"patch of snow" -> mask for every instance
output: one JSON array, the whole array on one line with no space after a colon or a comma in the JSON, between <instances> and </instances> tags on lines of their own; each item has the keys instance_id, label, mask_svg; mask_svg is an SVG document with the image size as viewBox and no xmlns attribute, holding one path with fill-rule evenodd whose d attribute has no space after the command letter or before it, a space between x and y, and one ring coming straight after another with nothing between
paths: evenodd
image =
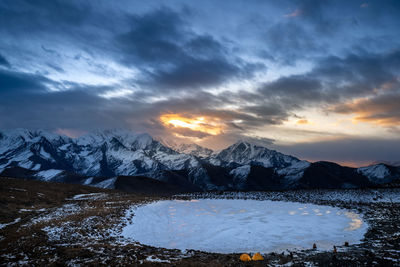
<instances>
[{"instance_id":1,"label":"patch of snow","mask_svg":"<svg viewBox=\"0 0 400 267\"><path fill-rule=\"evenodd\" d=\"M165 263L170 263L170 261L168 260L164 260L160 259L153 255L146 257L145 261L150 262Z\"/></svg>"},{"instance_id":2,"label":"patch of snow","mask_svg":"<svg viewBox=\"0 0 400 267\"><path fill-rule=\"evenodd\" d=\"M218 164L218 161L229 163L234 163L242 165L261 165L267 168L272 167L277 170L278 170L293 166L294 169L298 169L300 166L304 166L306 163L306 161L302 161L292 156L286 155L271 149L246 142L240 141L223 150L214 156L215 160L214 162ZM212 160L210 162L214 161Z\"/></svg>"},{"instance_id":3,"label":"patch of snow","mask_svg":"<svg viewBox=\"0 0 400 267\"><path fill-rule=\"evenodd\" d=\"M39 170L40 170L41 164L37 164L32 168L31 169L36 171Z\"/></svg>"},{"instance_id":4,"label":"patch of snow","mask_svg":"<svg viewBox=\"0 0 400 267\"><path fill-rule=\"evenodd\" d=\"M310 163L306 161L297 161L299 162L295 162L287 167L279 170L276 172L281 175L285 175L285 178L288 180L297 180L301 178L302 177L305 170L307 168L310 166Z\"/></svg>"},{"instance_id":5,"label":"patch of snow","mask_svg":"<svg viewBox=\"0 0 400 267\"><path fill-rule=\"evenodd\" d=\"M35 211L31 209L21 209L20 208L19 213L24 212Z\"/></svg>"},{"instance_id":6,"label":"patch of snow","mask_svg":"<svg viewBox=\"0 0 400 267\"><path fill-rule=\"evenodd\" d=\"M86 179L83 183L84 185L88 185L92 183L93 179L93 177L90 177Z\"/></svg>"},{"instance_id":7,"label":"patch of snow","mask_svg":"<svg viewBox=\"0 0 400 267\"><path fill-rule=\"evenodd\" d=\"M201 158L205 158L204 159L208 158L213 154L213 150L198 145L193 143L194 144L187 144L183 143L183 144L172 144L168 145L168 144L165 145L176 151L180 153L191 155Z\"/></svg>"},{"instance_id":8,"label":"patch of snow","mask_svg":"<svg viewBox=\"0 0 400 267\"><path fill-rule=\"evenodd\" d=\"M52 162L56 162L55 161L48 152L47 152L42 148L44 147L41 147L40 152L40 156L43 158L48 160Z\"/></svg>"},{"instance_id":9,"label":"patch of snow","mask_svg":"<svg viewBox=\"0 0 400 267\"><path fill-rule=\"evenodd\" d=\"M237 187L242 189L244 185L251 170L251 166L249 165L243 165L245 166L241 166L230 171L230 174L234 177L233 179L234 183L238 185L239 186Z\"/></svg>"},{"instance_id":10,"label":"patch of snow","mask_svg":"<svg viewBox=\"0 0 400 267\"><path fill-rule=\"evenodd\" d=\"M1 224L0 222L0 229L2 229L10 225L16 224L16 223L20 222L21 218L16 218L15 220L9 223L7 223Z\"/></svg>"},{"instance_id":11,"label":"patch of snow","mask_svg":"<svg viewBox=\"0 0 400 267\"><path fill-rule=\"evenodd\" d=\"M49 181L51 180L58 175L63 172L62 170L50 169L48 170L46 170L38 172L36 175L40 180Z\"/></svg>"},{"instance_id":12,"label":"patch of snow","mask_svg":"<svg viewBox=\"0 0 400 267\"><path fill-rule=\"evenodd\" d=\"M390 172L388 168L385 165L381 164L376 164L378 165L374 165L365 167L358 168L357 171L358 172L366 176L370 181L375 182L377 181L375 180L380 180L384 179L389 176Z\"/></svg>"},{"instance_id":13,"label":"patch of snow","mask_svg":"<svg viewBox=\"0 0 400 267\"><path fill-rule=\"evenodd\" d=\"M221 194L217 195L211 192L205 193L182 194L177 196L182 196L194 198L202 198L200 199L209 198L236 199L270 200L277 201L287 201L288 199L299 202L328 201L336 202L338 201L348 203L400 203L400 189L394 188L389 189L385 188L386 189L375 189L355 190L351 189L329 190L330 189L322 190L298 190L296 194L293 194L293 191L277 192L279 191L257 192L224 192Z\"/></svg>"},{"instance_id":14,"label":"patch of snow","mask_svg":"<svg viewBox=\"0 0 400 267\"><path fill-rule=\"evenodd\" d=\"M58 148L61 150L68 150L70 148L71 144L66 144L61 146Z\"/></svg>"},{"instance_id":15,"label":"patch of snow","mask_svg":"<svg viewBox=\"0 0 400 267\"><path fill-rule=\"evenodd\" d=\"M87 194L80 194L76 195L70 199L74 200L96 200L103 199L107 197L107 194L103 193L89 193Z\"/></svg>"},{"instance_id":16,"label":"patch of snow","mask_svg":"<svg viewBox=\"0 0 400 267\"><path fill-rule=\"evenodd\" d=\"M24 226L28 226L30 224L36 224L45 221L49 221L55 219L60 219L67 216L79 213L81 211L81 207L75 204L64 204L64 205L60 207L55 209L51 212L47 214L37 217L33 218L29 224L24 225Z\"/></svg>"},{"instance_id":17,"label":"patch of snow","mask_svg":"<svg viewBox=\"0 0 400 267\"><path fill-rule=\"evenodd\" d=\"M230 173L232 175L236 178L241 179L245 179L248 175L250 173L251 167L250 165L246 165L242 166L232 170Z\"/></svg>"},{"instance_id":18,"label":"patch of snow","mask_svg":"<svg viewBox=\"0 0 400 267\"><path fill-rule=\"evenodd\" d=\"M12 190L19 191L26 192L27 190L19 188L8 188Z\"/></svg>"},{"instance_id":19,"label":"patch of snow","mask_svg":"<svg viewBox=\"0 0 400 267\"><path fill-rule=\"evenodd\" d=\"M94 184L91 185L97 187L101 188L105 188L112 189L114 188L114 184L117 178L115 177L113 178L107 179L101 182Z\"/></svg>"}]
</instances>

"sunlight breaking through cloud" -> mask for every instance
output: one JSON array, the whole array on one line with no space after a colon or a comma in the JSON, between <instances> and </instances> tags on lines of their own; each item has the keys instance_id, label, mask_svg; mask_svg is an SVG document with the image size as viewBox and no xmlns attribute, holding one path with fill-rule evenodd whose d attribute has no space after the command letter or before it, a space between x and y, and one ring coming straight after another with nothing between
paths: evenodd
<instances>
[{"instance_id":1,"label":"sunlight breaking through cloud","mask_svg":"<svg viewBox=\"0 0 400 267\"><path fill-rule=\"evenodd\" d=\"M188 129L192 131L203 133L210 135L216 135L221 134L223 129L223 125L221 121L217 118L213 118L204 116L197 116L191 117L178 114L165 114L160 116L160 120L164 126L173 131L184 129ZM180 131L179 134L185 136L184 132Z\"/></svg>"}]
</instances>

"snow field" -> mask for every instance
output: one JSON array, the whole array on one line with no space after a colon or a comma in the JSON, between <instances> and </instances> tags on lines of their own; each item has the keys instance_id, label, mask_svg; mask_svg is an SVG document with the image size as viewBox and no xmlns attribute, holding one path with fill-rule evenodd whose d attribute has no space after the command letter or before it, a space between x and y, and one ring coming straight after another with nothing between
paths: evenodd
<instances>
[{"instance_id":1,"label":"snow field","mask_svg":"<svg viewBox=\"0 0 400 267\"><path fill-rule=\"evenodd\" d=\"M133 209L128 212L127 217L134 213L133 221L123 228L122 237L129 238L144 244L159 247L184 250L191 249L210 252L227 253L259 252L263 253L278 252L288 249L311 249L314 242L320 250L331 250L334 245L342 245L346 241L352 244L360 242L367 230L367 225L357 213L334 207L291 202L246 200L236 199L203 199L190 201L176 200L169 200L156 202Z\"/></svg>"}]
</instances>

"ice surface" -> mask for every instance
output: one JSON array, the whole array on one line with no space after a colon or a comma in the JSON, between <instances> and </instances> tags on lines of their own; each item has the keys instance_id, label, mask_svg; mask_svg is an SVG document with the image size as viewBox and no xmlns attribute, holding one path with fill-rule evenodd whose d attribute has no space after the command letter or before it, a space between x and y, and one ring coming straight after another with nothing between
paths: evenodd
<instances>
[{"instance_id":1,"label":"ice surface","mask_svg":"<svg viewBox=\"0 0 400 267\"><path fill-rule=\"evenodd\" d=\"M331 250L334 245L342 245L346 240L351 244L358 243L363 237L367 230L367 225L358 214L350 211L333 207L289 202L272 201L214 199L202 199L187 201L175 200L161 201L138 207L128 212L127 217L134 213L132 222L123 228L123 236L147 245L181 250L190 249L222 253L260 252L265 253L274 251L278 252L288 249L312 249L313 242L317 244L318 249Z\"/></svg>"}]
</instances>

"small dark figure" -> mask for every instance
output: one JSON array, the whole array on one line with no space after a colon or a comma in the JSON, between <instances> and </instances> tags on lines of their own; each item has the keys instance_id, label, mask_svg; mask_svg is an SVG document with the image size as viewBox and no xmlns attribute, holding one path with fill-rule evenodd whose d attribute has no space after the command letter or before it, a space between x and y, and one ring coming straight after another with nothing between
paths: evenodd
<instances>
[{"instance_id":1,"label":"small dark figure","mask_svg":"<svg viewBox=\"0 0 400 267\"><path fill-rule=\"evenodd\" d=\"M337 249L336 246L333 246L333 253L337 253Z\"/></svg>"},{"instance_id":2,"label":"small dark figure","mask_svg":"<svg viewBox=\"0 0 400 267\"><path fill-rule=\"evenodd\" d=\"M349 242L346 241L344 244L344 246L348 247L349 246Z\"/></svg>"},{"instance_id":3,"label":"small dark figure","mask_svg":"<svg viewBox=\"0 0 400 267\"><path fill-rule=\"evenodd\" d=\"M313 245L313 249L317 249L317 246L315 242Z\"/></svg>"}]
</instances>

